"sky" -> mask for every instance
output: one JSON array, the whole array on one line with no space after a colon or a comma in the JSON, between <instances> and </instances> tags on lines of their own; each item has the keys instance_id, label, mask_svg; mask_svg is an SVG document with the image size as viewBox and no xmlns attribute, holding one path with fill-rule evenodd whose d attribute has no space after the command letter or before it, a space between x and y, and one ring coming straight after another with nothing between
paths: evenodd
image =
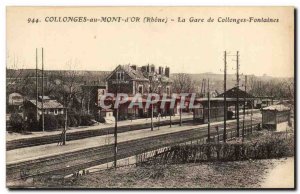
<instances>
[{"instance_id":1,"label":"sky","mask_svg":"<svg viewBox=\"0 0 300 194\"><path fill-rule=\"evenodd\" d=\"M236 68L236 51L239 51L240 72L246 74L261 75L265 74L278 77L292 77L294 73L294 33L293 8L289 7L189 7L101 7L7 7L7 66L12 67L15 62L17 68L35 68L35 50L39 47L39 65L40 67L41 48L44 47L44 62L46 70L67 70L71 69L82 70L99 70L110 71L120 64L134 64L141 66L149 63L159 66L169 66L172 73L203 73L207 72L222 73L224 66L224 50L231 55L227 57L228 73L234 73ZM71 17L79 17L98 18L107 16L136 17L156 17L169 19L168 23L73 23L45 22L45 17ZM219 17L244 18L254 17L259 18L279 18L279 23L221 23L216 21ZM178 16L187 20L192 17L208 19L210 17L214 18L215 22L196 23L192 22L178 23ZM38 18L42 22L36 23L28 23L28 18ZM172 17L174 22L169 21Z\"/></svg>"}]
</instances>

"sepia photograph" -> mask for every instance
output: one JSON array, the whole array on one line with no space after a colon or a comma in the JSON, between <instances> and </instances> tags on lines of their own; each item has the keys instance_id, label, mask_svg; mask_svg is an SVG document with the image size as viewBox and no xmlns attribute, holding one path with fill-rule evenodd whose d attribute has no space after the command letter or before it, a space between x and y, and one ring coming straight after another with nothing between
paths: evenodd
<instances>
[{"instance_id":1,"label":"sepia photograph","mask_svg":"<svg viewBox=\"0 0 300 194\"><path fill-rule=\"evenodd\" d=\"M228 189L279 189L292 190L296 188L295 97L296 74L295 45L295 8L291 6L229 6L208 7L202 6L122 6L116 7L94 6L6 6L6 70L5 85L6 102L5 106L6 136L6 188L12 189L168 189L221 190Z\"/></svg>"}]
</instances>

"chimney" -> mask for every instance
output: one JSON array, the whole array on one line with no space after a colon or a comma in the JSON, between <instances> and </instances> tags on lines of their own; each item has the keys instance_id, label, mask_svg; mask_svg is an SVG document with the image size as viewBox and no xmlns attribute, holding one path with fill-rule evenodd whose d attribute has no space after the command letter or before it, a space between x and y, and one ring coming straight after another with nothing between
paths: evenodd
<instances>
[{"instance_id":1,"label":"chimney","mask_svg":"<svg viewBox=\"0 0 300 194\"><path fill-rule=\"evenodd\" d=\"M165 68L161 67L161 72L162 76L164 73L164 69Z\"/></svg>"},{"instance_id":2,"label":"chimney","mask_svg":"<svg viewBox=\"0 0 300 194\"><path fill-rule=\"evenodd\" d=\"M153 65L151 65L151 72L155 73L153 72L155 72L155 66Z\"/></svg>"},{"instance_id":3,"label":"chimney","mask_svg":"<svg viewBox=\"0 0 300 194\"><path fill-rule=\"evenodd\" d=\"M162 67L159 67L159 73L161 76L162 72Z\"/></svg>"},{"instance_id":4,"label":"chimney","mask_svg":"<svg viewBox=\"0 0 300 194\"><path fill-rule=\"evenodd\" d=\"M136 70L137 66L135 65L131 65L131 68L134 70Z\"/></svg>"},{"instance_id":5,"label":"chimney","mask_svg":"<svg viewBox=\"0 0 300 194\"><path fill-rule=\"evenodd\" d=\"M147 67L149 66L142 66L141 69L143 72L147 72Z\"/></svg>"},{"instance_id":6,"label":"chimney","mask_svg":"<svg viewBox=\"0 0 300 194\"><path fill-rule=\"evenodd\" d=\"M165 75L166 77L170 77L170 69L171 68L167 67L165 69Z\"/></svg>"}]
</instances>

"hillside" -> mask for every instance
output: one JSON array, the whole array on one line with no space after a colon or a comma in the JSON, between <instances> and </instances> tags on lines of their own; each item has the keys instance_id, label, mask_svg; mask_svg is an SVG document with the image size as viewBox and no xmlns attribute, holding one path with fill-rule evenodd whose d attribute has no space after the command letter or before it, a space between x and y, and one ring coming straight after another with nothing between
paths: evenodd
<instances>
[{"instance_id":1,"label":"hillside","mask_svg":"<svg viewBox=\"0 0 300 194\"><path fill-rule=\"evenodd\" d=\"M84 71L80 70L76 71L72 71L64 70L66 71L45 70L45 76L49 79L56 79L56 77L61 76L73 74L76 75L82 84L85 83L100 82L98 83L104 84L106 76L109 75L110 71ZM204 79L210 79L210 87L211 91L217 91L218 93L223 92L224 86L223 84L224 76L223 74L219 74L207 72L208 73L189 74L194 82L196 83L196 92L200 92L201 90L202 83ZM263 76L248 75L248 80L247 84L249 89L255 82L260 84L262 82L266 83L271 82L277 83L281 82L285 83L286 82L293 83L293 78L280 78L263 75ZM35 69L21 69L17 70L11 69L7 69L7 73L6 78L15 77L35 77ZM227 90L235 86L236 86L236 74L227 74ZM240 77L240 86L243 86L245 77L242 74ZM177 74L173 73L170 78ZM40 69L39 72L40 75Z\"/></svg>"}]
</instances>

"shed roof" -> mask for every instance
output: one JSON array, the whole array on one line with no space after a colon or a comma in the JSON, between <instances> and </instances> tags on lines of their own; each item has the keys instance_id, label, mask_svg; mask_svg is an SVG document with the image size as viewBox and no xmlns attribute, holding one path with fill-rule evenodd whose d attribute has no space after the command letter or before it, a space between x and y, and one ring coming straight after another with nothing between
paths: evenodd
<instances>
[{"instance_id":1,"label":"shed roof","mask_svg":"<svg viewBox=\"0 0 300 194\"><path fill-rule=\"evenodd\" d=\"M278 105L273 105L263 108L263 110L280 111L289 111L290 109L290 108L281 104L276 104Z\"/></svg>"},{"instance_id":2,"label":"shed roof","mask_svg":"<svg viewBox=\"0 0 300 194\"><path fill-rule=\"evenodd\" d=\"M252 96L252 95L248 93L243 90L240 89L236 87L234 87L226 91L226 97L231 98L236 98L237 96L238 93L239 98L254 98L254 96ZM224 95L224 93L220 94L216 97L223 97Z\"/></svg>"},{"instance_id":3,"label":"shed roof","mask_svg":"<svg viewBox=\"0 0 300 194\"><path fill-rule=\"evenodd\" d=\"M56 100L46 100L45 102L44 100L43 107L45 109L51 109L60 108L64 108L64 106ZM29 100L29 102L30 102L35 106L36 106L40 109L42 108L42 104L41 101L38 101L36 105L36 100Z\"/></svg>"},{"instance_id":4,"label":"shed roof","mask_svg":"<svg viewBox=\"0 0 300 194\"><path fill-rule=\"evenodd\" d=\"M224 98L223 97L216 97L214 98L210 98L210 101L222 101L220 102L224 101ZM204 102L208 101L208 98L197 98L196 101L200 102ZM226 101L236 101L236 98L226 98ZM242 102L242 99L241 100Z\"/></svg>"}]
</instances>

